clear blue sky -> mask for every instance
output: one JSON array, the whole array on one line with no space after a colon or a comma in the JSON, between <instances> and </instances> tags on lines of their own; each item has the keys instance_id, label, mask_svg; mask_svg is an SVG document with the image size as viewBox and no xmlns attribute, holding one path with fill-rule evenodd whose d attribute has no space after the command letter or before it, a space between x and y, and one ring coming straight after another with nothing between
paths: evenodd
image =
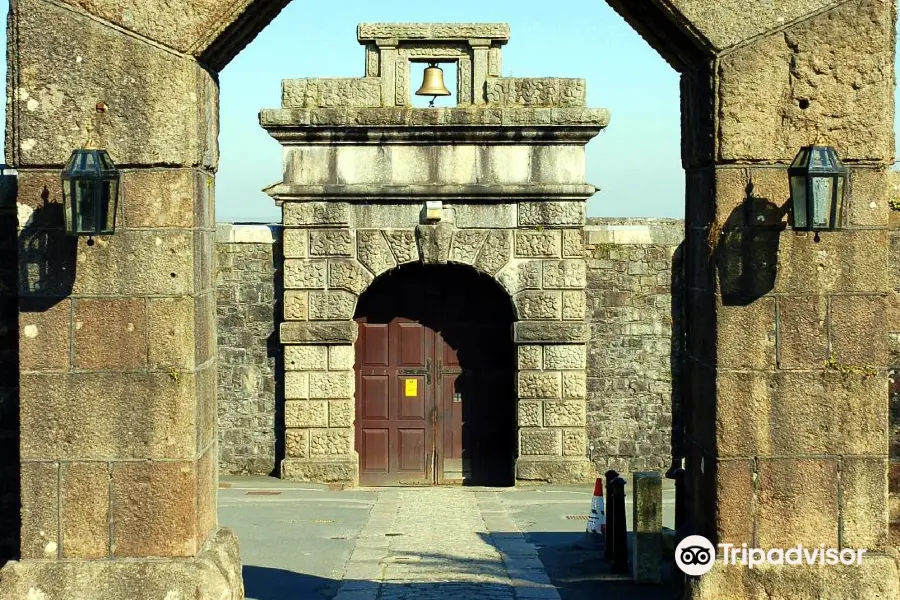
<instances>
[{"instance_id":1,"label":"clear blue sky","mask_svg":"<svg viewBox=\"0 0 900 600\"><path fill-rule=\"evenodd\" d=\"M684 178L680 163L680 122L678 76L603 0L571 0L548 11L546 3L529 0L455 0L451 2L411 2L407 0L336 0L322 4L299 0L288 6L221 74L221 157L217 182L217 218L221 221L279 221L281 212L260 189L281 179L281 147L258 126L258 110L280 106L280 81L285 78L362 76L365 54L355 38L356 24L367 21L503 21L511 25L511 40L504 48L503 76L585 77L590 106L611 109L611 126L587 146L587 180L602 189L588 204L591 216L639 216L682 217L684 209ZM0 13L6 14L9 0L0 0ZM5 53L0 58L0 72L5 73ZM0 117L6 107L0 102Z\"/></svg>"}]
</instances>

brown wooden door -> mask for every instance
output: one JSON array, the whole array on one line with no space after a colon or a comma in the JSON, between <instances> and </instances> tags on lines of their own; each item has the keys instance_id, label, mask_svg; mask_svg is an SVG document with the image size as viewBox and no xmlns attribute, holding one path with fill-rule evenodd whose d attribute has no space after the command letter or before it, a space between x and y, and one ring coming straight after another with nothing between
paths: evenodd
<instances>
[{"instance_id":1,"label":"brown wooden door","mask_svg":"<svg viewBox=\"0 0 900 600\"><path fill-rule=\"evenodd\" d=\"M356 353L358 369L357 382L357 414L356 425L357 447L360 457L360 485L420 485L433 483L435 479L433 466L435 461L434 431L437 417L434 408L433 369L435 333L429 328L405 318L396 318L387 323L367 323L365 319L360 319Z\"/></svg>"},{"instance_id":2,"label":"brown wooden door","mask_svg":"<svg viewBox=\"0 0 900 600\"><path fill-rule=\"evenodd\" d=\"M463 483L470 475L470 458L466 452L468 446L463 439L464 428L463 395L457 387L457 381L462 372L457 353L443 338L441 334L435 335L437 395L436 402L441 418L439 425L440 438L440 448L437 454L437 484Z\"/></svg>"}]
</instances>

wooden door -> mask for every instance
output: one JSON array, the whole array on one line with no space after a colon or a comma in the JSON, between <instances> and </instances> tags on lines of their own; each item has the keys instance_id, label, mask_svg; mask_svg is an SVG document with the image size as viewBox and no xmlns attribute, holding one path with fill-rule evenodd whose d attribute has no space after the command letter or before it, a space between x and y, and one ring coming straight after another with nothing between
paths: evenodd
<instances>
[{"instance_id":1,"label":"wooden door","mask_svg":"<svg viewBox=\"0 0 900 600\"><path fill-rule=\"evenodd\" d=\"M356 346L356 356L358 368L357 395L356 443L360 458L360 485L420 485L433 483L435 458L434 433L438 416L434 409L433 369L435 333L428 327L404 318L396 318L387 323L368 323L364 318L359 320L359 335Z\"/></svg>"},{"instance_id":2,"label":"wooden door","mask_svg":"<svg viewBox=\"0 0 900 600\"><path fill-rule=\"evenodd\" d=\"M457 385L462 369L455 349L446 342L443 335L437 334L435 338L435 346L436 363L435 367L437 384L436 404L440 418L438 430L440 434L440 446L436 454L438 469L436 482L440 484L462 483L470 477L470 458L468 454L469 442L463 440L464 427L464 395Z\"/></svg>"}]
</instances>

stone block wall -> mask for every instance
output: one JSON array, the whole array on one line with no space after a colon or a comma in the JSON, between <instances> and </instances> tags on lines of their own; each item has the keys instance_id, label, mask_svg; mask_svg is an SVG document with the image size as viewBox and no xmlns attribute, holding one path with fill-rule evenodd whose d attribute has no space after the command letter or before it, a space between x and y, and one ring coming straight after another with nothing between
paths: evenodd
<instances>
[{"instance_id":1,"label":"stone block wall","mask_svg":"<svg viewBox=\"0 0 900 600\"><path fill-rule=\"evenodd\" d=\"M281 345L277 343L277 327L280 299L280 227L265 225L235 225L224 223L217 225L217 241L216 254L217 267L218 413L219 463L221 473L236 474L270 474L276 469L276 444L280 449L283 393L277 393L283 386L277 384L275 373L281 359Z\"/></svg>"},{"instance_id":2,"label":"stone block wall","mask_svg":"<svg viewBox=\"0 0 900 600\"><path fill-rule=\"evenodd\" d=\"M599 471L668 470L679 442L678 383L681 351L679 249L684 230L682 221L661 219L592 219L585 229L587 318L592 332L585 357L584 346L547 346L524 344L519 346L520 385L536 389L524 395L537 397L546 385L563 385L567 380L538 381L536 375L551 369L587 366L587 437L589 453ZM276 304L281 296L279 254L280 226L218 224L217 229L218 369L220 469L223 473L271 474L283 455L283 383L277 377L281 346L275 338L282 311ZM520 425L524 427L566 422L568 403L523 399L520 403ZM559 445L565 455L584 452L581 434L547 436L543 429L524 429L521 451ZM290 347L288 372L296 365L329 364L325 347ZM292 448L307 448L310 441L293 435L289 441ZM317 301L301 307L317 316L325 308ZM524 233L518 246L527 253L535 241ZM519 311L533 311L525 296L517 295ZM286 253L294 255L296 243L291 239ZM332 352L331 364L337 366L341 358ZM288 312L302 305L292 300Z\"/></svg>"},{"instance_id":3,"label":"stone block wall","mask_svg":"<svg viewBox=\"0 0 900 600\"><path fill-rule=\"evenodd\" d=\"M590 456L601 473L611 468L622 472L669 469L680 448L680 380L683 332L681 318L683 221L671 219L595 219L589 219L585 232L586 242L588 319L591 331L587 361L588 387L587 419Z\"/></svg>"}]
</instances>

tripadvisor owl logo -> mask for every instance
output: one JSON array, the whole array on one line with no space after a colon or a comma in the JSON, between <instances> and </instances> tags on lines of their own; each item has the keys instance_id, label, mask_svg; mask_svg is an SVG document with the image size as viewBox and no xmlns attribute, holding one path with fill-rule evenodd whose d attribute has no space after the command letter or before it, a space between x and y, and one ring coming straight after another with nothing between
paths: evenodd
<instances>
[{"instance_id":1,"label":"tripadvisor owl logo","mask_svg":"<svg viewBox=\"0 0 900 600\"><path fill-rule=\"evenodd\" d=\"M712 568L715 560L716 552L715 548L711 542L703 536L694 535L684 538L678 545L675 552L676 564L683 573L692 576L700 576L709 572Z\"/></svg>"},{"instance_id":2,"label":"tripadvisor owl logo","mask_svg":"<svg viewBox=\"0 0 900 600\"><path fill-rule=\"evenodd\" d=\"M765 564L778 565L823 565L834 566L839 564L848 566L861 565L866 549L845 549L826 548L824 544L817 548L810 548L799 545L786 549L771 549L767 551L757 548L748 548L746 543L737 548L734 544L718 544L722 552L721 562L726 565L744 565L752 569L757 566ZM716 560L716 548L707 538L697 535L687 537L678 544L675 553L675 561L680 570L689 576L700 576L710 572Z\"/></svg>"}]
</instances>

